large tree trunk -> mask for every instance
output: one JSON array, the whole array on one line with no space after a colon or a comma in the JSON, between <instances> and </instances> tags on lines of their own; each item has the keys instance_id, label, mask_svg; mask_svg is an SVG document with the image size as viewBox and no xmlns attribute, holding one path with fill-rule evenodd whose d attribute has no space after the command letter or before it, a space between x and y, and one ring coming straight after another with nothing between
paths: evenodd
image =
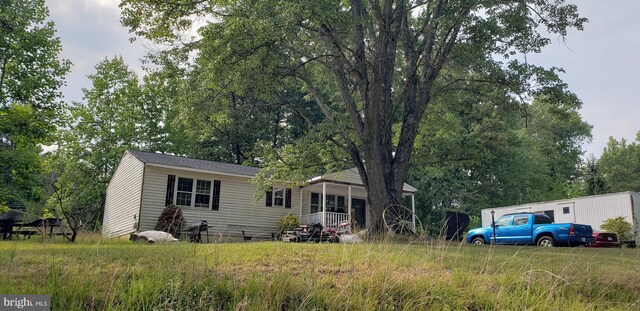
<instances>
[{"instance_id":1,"label":"large tree trunk","mask_svg":"<svg viewBox=\"0 0 640 311\"><path fill-rule=\"evenodd\" d=\"M376 137L375 142L365 144L363 150L365 161L366 174L359 174L368 192L368 200L371 210L370 216L371 222L370 231L374 234L378 234L386 232L388 224L383 217L384 210L392 205L402 205L402 193L405 177L409 168L408 159L399 158L394 156L392 141L392 132L390 128L378 127L368 129L370 137ZM409 144L400 147L403 153L410 153L413 148L413 139L411 139ZM386 219L387 222L393 219ZM397 150L395 154L399 154Z\"/></svg>"},{"instance_id":2,"label":"large tree trunk","mask_svg":"<svg viewBox=\"0 0 640 311\"><path fill-rule=\"evenodd\" d=\"M385 233L388 229L384 220L383 215L385 208L395 204L402 204L402 181L395 181L393 175L380 174L379 168L375 168L368 171L370 172L368 183L368 200L370 208L370 223L369 232L373 234L378 234ZM389 164L384 166L390 166Z\"/></svg>"}]
</instances>

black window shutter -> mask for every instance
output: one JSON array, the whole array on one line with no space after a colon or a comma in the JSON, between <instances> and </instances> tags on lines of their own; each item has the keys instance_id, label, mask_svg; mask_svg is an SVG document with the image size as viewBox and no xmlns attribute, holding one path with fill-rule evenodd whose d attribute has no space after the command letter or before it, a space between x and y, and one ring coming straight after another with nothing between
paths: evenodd
<instances>
[{"instance_id":1,"label":"black window shutter","mask_svg":"<svg viewBox=\"0 0 640 311\"><path fill-rule=\"evenodd\" d=\"M212 209L212 210L216 211L219 210L220 200L220 195L221 181L219 180L214 180L213 187Z\"/></svg>"},{"instance_id":2,"label":"black window shutter","mask_svg":"<svg viewBox=\"0 0 640 311\"><path fill-rule=\"evenodd\" d=\"M166 191L165 206L167 206L173 204L174 191L175 185L175 175L168 175L167 186Z\"/></svg>"},{"instance_id":3,"label":"black window shutter","mask_svg":"<svg viewBox=\"0 0 640 311\"><path fill-rule=\"evenodd\" d=\"M266 200L265 205L269 207L271 207L273 202L272 203L273 187L270 191L266 191Z\"/></svg>"},{"instance_id":4,"label":"black window shutter","mask_svg":"<svg viewBox=\"0 0 640 311\"><path fill-rule=\"evenodd\" d=\"M291 188L286 188L285 195L285 208L291 208Z\"/></svg>"}]
</instances>

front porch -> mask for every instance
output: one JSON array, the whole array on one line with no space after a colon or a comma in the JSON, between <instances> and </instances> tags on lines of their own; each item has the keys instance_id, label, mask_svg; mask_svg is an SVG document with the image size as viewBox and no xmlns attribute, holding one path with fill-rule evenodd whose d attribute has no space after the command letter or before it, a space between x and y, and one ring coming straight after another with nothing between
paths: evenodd
<instances>
[{"instance_id":1,"label":"front porch","mask_svg":"<svg viewBox=\"0 0 640 311\"><path fill-rule=\"evenodd\" d=\"M357 184L360 180L358 174L348 170L341 176L325 176L311 180L309 185L300 189L300 213L299 217L302 224L320 224L325 228L345 230L351 232L357 229L364 229L370 226L370 209L367 200L367 194L366 190L362 184ZM415 188L405 184L403 191L403 196L410 198L411 206L411 210L415 216L415 201L414 196ZM415 229L415 218L411 220Z\"/></svg>"}]
</instances>

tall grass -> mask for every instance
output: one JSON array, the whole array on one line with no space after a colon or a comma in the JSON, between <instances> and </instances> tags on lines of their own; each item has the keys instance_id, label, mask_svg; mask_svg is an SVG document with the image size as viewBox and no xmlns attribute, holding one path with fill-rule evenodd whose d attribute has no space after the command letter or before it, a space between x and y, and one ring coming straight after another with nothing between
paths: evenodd
<instances>
[{"instance_id":1,"label":"tall grass","mask_svg":"<svg viewBox=\"0 0 640 311\"><path fill-rule=\"evenodd\" d=\"M605 250L566 248L543 249L532 247L475 247L454 243L393 243L385 241L355 245L335 244L288 244L276 242L212 244L204 245L182 243L166 245L147 245L118 240L106 241L92 237L81 239L78 243L26 241L0 242L0 294L51 294L54 310L481 310L579 310L610 309L629 310L640 309L640 252L636 250Z\"/></svg>"}]
</instances>

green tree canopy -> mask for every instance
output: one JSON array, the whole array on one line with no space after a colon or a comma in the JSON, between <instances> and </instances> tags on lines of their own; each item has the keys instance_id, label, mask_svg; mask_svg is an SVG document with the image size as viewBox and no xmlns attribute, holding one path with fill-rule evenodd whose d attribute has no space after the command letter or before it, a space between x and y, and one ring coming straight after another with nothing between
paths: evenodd
<instances>
[{"instance_id":1,"label":"green tree canopy","mask_svg":"<svg viewBox=\"0 0 640 311\"><path fill-rule=\"evenodd\" d=\"M69 68L70 62L58 58L61 48L60 40L55 35L54 23L46 20L48 16L48 10L44 4L44 0L0 0L0 108L5 109L15 104L26 105L32 105L41 115L52 117L52 114L44 114L55 112L60 108L60 94L59 89L64 83L63 79Z\"/></svg>"},{"instance_id":2,"label":"green tree canopy","mask_svg":"<svg viewBox=\"0 0 640 311\"><path fill-rule=\"evenodd\" d=\"M612 192L633 191L640 192L640 132L638 132L635 141L630 143L623 138L618 141L611 136L608 143L604 149L601 157L598 162L597 167L599 171L603 176L609 191Z\"/></svg>"},{"instance_id":3,"label":"green tree canopy","mask_svg":"<svg viewBox=\"0 0 640 311\"><path fill-rule=\"evenodd\" d=\"M176 142L174 152L211 160L240 164L251 163L262 155L257 152L263 145L275 148L286 145L305 133L307 122L315 122L319 114L305 113L313 103L305 99L298 86L285 83L278 83L275 77L267 78L268 73L261 73L259 64L248 64L239 71L234 72L232 80L218 79L219 75L224 75L205 54L197 58L197 63L186 69L183 76L179 78L177 91L172 95L172 99L166 107L178 114L169 121L169 127L181 128L183 134L173 131L170 140ZM244 85L237 80L253 79L253 83ZM182 136L182 142L175 141Z\"/></svg>"},{"instance_id":4,"label":"green tree canopy","mask_svg":"<svg viewBox=\"0 0 640 311\"><path fill-rule=\"evenodd\" d=\"M584 196L604 194L607 193L608 188L605 180L601 172L598 163L594 156L590 156L587 160L586 164L583 168L584 171L582 184L577 183L582 186L582 192L576 195L586 195Z\"/></svg>"},{"instance_id":5,"label":"green tree canopy","mask_svg":"<svg viewBox=\"0 0 640 311\"><path fill-rule=\"evenodd\" d=\"M60 124L63 105L60 99L60 88L64 83L64 77L70 68L70 61L59 59L61 48L60 39L55 36L54 22L47 21L48 11L44 4L44 0L0 0L0 205L7 204L12 207L22 208L30 202L37 202L45 197L41 175L43 166L39 154L41 150L39 144L51 143L56 126Z\"/></svg>"}]
</instances>

